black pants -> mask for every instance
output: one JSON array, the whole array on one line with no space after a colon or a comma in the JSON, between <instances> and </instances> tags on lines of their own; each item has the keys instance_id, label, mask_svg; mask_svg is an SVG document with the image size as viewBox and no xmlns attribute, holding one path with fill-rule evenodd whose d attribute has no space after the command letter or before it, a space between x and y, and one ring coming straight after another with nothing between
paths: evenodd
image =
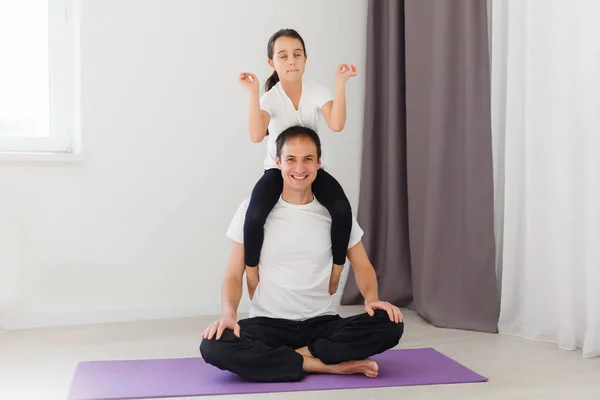
<instances>
[{"instance_id":1,"label":"black pants","mask_svg":"<svg viewBox=\"0 0 600 400\"><path fill-rule=\"evenodd\" d=\"M220 339L201 340L200 351L204 360L217 368L235 373L244 378L255 381L268 382L299 381L307 374L302 370L303 356L294 350L307 346L314 357L318 358L325 364L337 364L345 361L362 360L391 348L398 344L404 330L404 322L396 323L392 322L385 311L378 310L372 318L367 313L345 318L338 316L323 316L300 322L260 317L240 320L240 338L236 337L230 329L225 330Z\"/></svg>"},{"instance_id":2,"label":"black pants","mask_svg":"<svg viewBox=\"0 0 600 400\"><path fill-rule=\"evenodd\" d=\"M258 265L264 238L264 225L268 216L279 199L283 189L283 180L280 169L267 169L254 187L245 218L244 231L245 264L250 267L254 267ZM352 226L352 211L350 203L342 187L336 179L323 169L319 169L315 180L312 185L313 192L318 201L329 211L332 219L331 235L333 259L334 264L341 265L345 263Z\"/></svg>"}]
</instances>

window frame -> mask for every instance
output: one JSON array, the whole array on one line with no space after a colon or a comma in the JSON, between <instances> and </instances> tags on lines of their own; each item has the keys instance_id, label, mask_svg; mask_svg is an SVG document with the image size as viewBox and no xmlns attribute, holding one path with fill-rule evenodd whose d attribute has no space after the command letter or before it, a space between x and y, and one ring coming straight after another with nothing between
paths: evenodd
<instances>
[{"instance_id":1,"label":"window frame","mask_svg":"<svg viewBox=\"0 0 600 400\"><path fill-rule=\"evenodd\" d=\"M45 153L76 154L80 153L80 105L79 30L79 12L77 0L47 0L49 8L49 96L50 113L49 136L44 137L22 136L0 136L0 153L11 154L18 153Z\"/></svg>"}]
</instances>

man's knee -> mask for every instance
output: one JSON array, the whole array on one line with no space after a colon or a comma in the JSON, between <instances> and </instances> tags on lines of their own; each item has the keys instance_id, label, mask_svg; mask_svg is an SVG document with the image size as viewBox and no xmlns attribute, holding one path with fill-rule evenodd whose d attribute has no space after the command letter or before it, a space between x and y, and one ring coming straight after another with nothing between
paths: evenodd
<instances>
[{"instance_id":1,"label":"man's knee","mask_svg":"<svg viewBox=\"0 0 600 400\"><path fill-rule=\"evenodd\" d=\"M219 347L220 343L214 339L212 340L202 339L201 343L199 348L201 355L205 362L209 363L214 365L215 360L219 358L220 351Z\"/></svg>"},{"instance_id":2,"label":"man's knee","mask_svg":"<svg viewBox=\"0 0 600 400\"><path fill-rule=\"evenodd\" d=\"M218 341L214 336L212 340L202 339L199 349L202 357L207 363L221 368L225 368L230 350L231 350L229 345L233 339L233 331L226 329Z\"/></svg>"},{"instance_id":3,"label":"man's knee","mask_svg":"<svg viewBox=\"0 0 600 400\"><path fill-rule=\"evenodd\" d=\"M387 343L392 347L396 346L399 342L404 332L404 321L398 323L391 321L387 312L382 310L376 310L373 318L377 318L380 324L380 331L384 338L385 343Z\"/></svg>"},{"instance_id":4,"label":"man's knee","mask_svg":"<svg viewBox=\"0 0 600 400\"><path fill-rule=\"evenodd\" d=\"M395 346L399 343L403 335L404 331L404 322L395 323L390 321L390 322L388 330L388 337L391 343Z\"/></svg>"}]
</instances>

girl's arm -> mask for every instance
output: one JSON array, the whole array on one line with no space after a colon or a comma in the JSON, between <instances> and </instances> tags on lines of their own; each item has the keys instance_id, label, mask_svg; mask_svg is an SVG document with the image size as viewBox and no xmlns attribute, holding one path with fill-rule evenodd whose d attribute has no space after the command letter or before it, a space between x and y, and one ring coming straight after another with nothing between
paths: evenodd
<instances>
[{"instance_id":1,"label":"girl's arm","mask_svg":"<svg viewBox=\"0 0 600 400\"><path fill-rule=\"evenodd\" d=\"M266 135L266 134L270 120L270 114L260 108L259 94L258 90L255 92L251 92L249 96L249 128L250 138L254 143L258 143L262 141Z\"/></svg>"},{"instance_id":2,"label":"girl's arm","mask_svg":"<svg viewBox=\"0 0 600 400\"><path fill-rule=\"evenodd\" d=\"M266 135L266 134L270 120L270 114L260 108L259 81L255 74L248 72L241 72L238 78L238 82L249 92L249 130L250 138L253 142L257 143L262 141Z\"/></svg>"},{"instance_id":3,"label":"girl's arm","mask_svg":"<svg viewBox=\"0 0 600 400\"><path fill-rule=\"evenodd\" d=\"M330 101L323 105L322 111L325 121L330 129L335 132L339 132L343 130L346 120L346 102L345 83L339 84L336 81L336 85L334 95L334 100Z\"/></svg>"},{"instance_id":4,"label":"girl's arm","mask_svg":"<svg viewBox=\"0 0 600 400\"><path fill-rule=\"evenodd\" d=\"M334 96L334 100L326 103L322 108L323 115L330 129L335 132L339 132L343 130L346 122L346 83L347 79L358 74L358 69L353 65L349 66L345 64L341 64L336 71L336 76Z\"/></svg>"}]
</instances>

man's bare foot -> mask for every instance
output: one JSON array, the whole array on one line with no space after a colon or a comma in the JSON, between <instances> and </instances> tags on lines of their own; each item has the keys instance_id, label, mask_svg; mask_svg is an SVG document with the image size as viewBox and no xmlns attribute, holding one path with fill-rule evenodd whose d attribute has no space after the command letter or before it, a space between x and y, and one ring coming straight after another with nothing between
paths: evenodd
<instances>
[{"instance_id":1,"label":"man's bare foot","mask_svg":"<svg viewBox=\"0 0 600 400\"><path fill-rule=\"evenodd\" d=\"M340 363L335 366L339 374L363 374L370 378L375 378L378 376L378 372L379 368L377 363L369 358L364 360L356 361L349 361Z\"/></svg>"},{"instance_id":2,"label":"man's bare foot","mask_svg":"<svg viewBox=\"0 0 600 400\"><path fill-rule=\"evenodd\" d=\"M304 348L294 350L303 356L303 370L309 373L330 374L348 375L349 374L363 374L370 378L376 378L378 375L379 365L374 361L368 359L357 361L349 361L331 365L333 364L326 365L319 359L310 355L304 355L305 351L310 354L305 346Z\"/></svg>"},{"instance_id":3,"label":"man's bare foot","mask_svg":"<svg viewBox=\"0 0 600 400\"><path fill-rule=\"evenodd\" d=\"M314 357L309 351L307 346L305 346L303 347L295 350L295 351L303 356L308 357Z\"/></svg>"}]
</instances>

